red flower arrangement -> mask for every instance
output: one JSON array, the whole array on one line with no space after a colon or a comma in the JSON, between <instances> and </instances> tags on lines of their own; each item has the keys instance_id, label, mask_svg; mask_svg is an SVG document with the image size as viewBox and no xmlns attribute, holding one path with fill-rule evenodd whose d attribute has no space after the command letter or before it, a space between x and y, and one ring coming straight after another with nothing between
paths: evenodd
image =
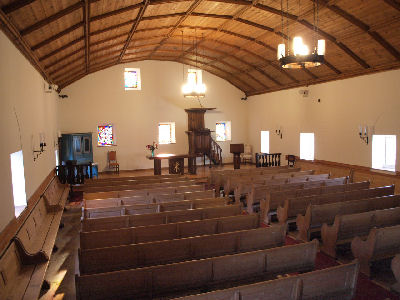
<instances>
[{"instance_id":1,"label":"red flower arrangement","mask_svg":"<svg viewBox=\"0 0 400 300\"><path fill-rule=\"evenodd\" d=\"M152 152L156 149L158 149L158 144L153 141L153 142L152 144L146 145L146 147L147 149L152 151Z\"/></svg>"}]
</instances>

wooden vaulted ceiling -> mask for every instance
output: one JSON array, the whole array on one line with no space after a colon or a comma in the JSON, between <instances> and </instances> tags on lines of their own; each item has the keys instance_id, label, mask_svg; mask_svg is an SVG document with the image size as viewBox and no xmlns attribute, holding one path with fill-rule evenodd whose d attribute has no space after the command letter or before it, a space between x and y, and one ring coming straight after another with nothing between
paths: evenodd
<instances>
[{"instance_id":1,"label":"wooden vaulted ceiling","mask_svg":"<svg viewBox=\"0 0 400 300\"><path fill-rule=\"evenodd\" d=\"M281 15L281 0L142 0L0 0L0 27L49 83L57 84L61 89L91 73L117 64L145 60L173 61L198 67L228 81L248 95L252 95L376 72L400 67L400 0L319 0L319 24L318 37L326 40L326 64L316 68L287 70L280 67L276 59L276 48L288 31L290 37L300 35L310 46L315 35L313 24L313 0L282 0L285 7L288 1L290 13ZM286 25L282 29L282 16Z\"/></svg>"}]
</instances>

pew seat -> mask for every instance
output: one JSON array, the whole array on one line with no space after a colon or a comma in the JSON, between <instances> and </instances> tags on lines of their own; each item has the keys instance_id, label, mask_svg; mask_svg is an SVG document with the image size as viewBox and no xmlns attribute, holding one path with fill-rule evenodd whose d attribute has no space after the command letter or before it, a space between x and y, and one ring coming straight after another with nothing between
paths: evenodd
<instances>
[{"instance_id":1,"label":"pew seat","mask_svg":"<svg viewBox=\"0 0 400 300\"><path fill-rule=\"evenodd\" d=\"M392 226L400 224L400 207L386 209L346 215L337 215L331 227L325 223L322 225L321 232L322 244L320 250L333 257L336 257L336 247L339 245L348 245L357 236L362 239L366 239L371 229L375 228L380 228Z\"/></svg>"},{"instance_id":2,"label":"pew seat","mask_svg":"<svg viewBox=\"0 0 400 300\"><path fill-rule=\"evenodd\" d=\"M380 197L370 198L328 204L316 205L308 205L305 215L299 214L296 219L296 223L298 231L297 238L303 240L311 240L311 234L320 232L321 227L323 223L332 224L336 215L340 215L358 213L383 209L395 207L400 207L400 194Z\"/></svg>"},{"instance_id":3,"label":"pew seat","mask_svg":"<svg viewBox=\"0 0 400 300\"><path fill-rule=\"evenodd\" d=\"M366 240L365 241L359 237L354 238L351 243L351 247L353 255L360 263L360 271L369 276L371 275L370 268L371 262L393 257L398 253L400 253L400 225L396 225L398 226L393 226L381 228L374 228L370 231Z\"/></svg>"},{"instance_id":4,"label":"pew seat","mask_svg":"<svg viewBox=\"0 0 400 300\"><path fill-rule=\"evenodd\" d=\"M83 250L79 249L79 266L80 274L91 274L109 272L120 270L137 268L205 258L264 249L279 247L284 245L286 232L284 226L272 226L272 227L238 231L218 234L198 236L171 240L110 247Z\"/></svg>"},{"instance_id":5,"label":"pew seat","mask_svg":"<svg viewBox=\"0 0 400 300\"><path fill-rule=\"evenodd\" d=\"M77 299L123 299L142 298L171 297L194 292L200 289L216 289L229 287L240 284L249 283L271 279L280 274L285 274L295 272L304 272L313 270L315 266L315 261L318 245L318 240L306 243L223 256L163 265L88 275L77 275L75 279L77 292Z\"/></svg>"},{"instance_id":6,"label":"pew seat","mask_svg":"<svg viewBox=\"0 0 400 300\"><path fill-rule=\"evenodd\" d=\"M247 285L243 285L228 289L221 290L173 299L176 300L218 300L222 299L231 300L252 300L256 299L271 300L283 299L288 300L318 299L331 300L350 300L354 298L356 291L356 287L358 275L358 262L347 264L287 277Z\"/></svg>"},{"instance_id":7,"label":"pew seat","mask_svg":"<svg viewBox=\"0 0 400 300\"><path fill-rule=\"evenodd\" d=\"M28 214L23 224L18 230L17 234L13 238L0 259L0 299L37 299L39 295L55 242L63 211L69 192L69 187L60 183L57 177L53 177L44 192Z\"/></svg>"},{"instance_id":8,"label":"pew seat","mask_svg":"<svg viewBox=\"0 0 400 300\"><path fill-rule=\"evenodd\" d=\"M400 293L400 251L393 259L391 263L391 268L396 280L396 283L392 285L392 287L391 288L398 293Z\"/></svg>"},{"instance_id":9,"label":"pew seat","mask_svg":"<svg viewBox=\"0 0 400 300\"><path fill-rule=\"evenodd\" d=\"M176 239L195 236L208 235L243 230L254 229L258 227L259 221L258 215L255 214L251 215L241 215L183 222L126 228L85 232L80 232L80 249L89 249L124 245Z\"/></svg>"}]
</instances>

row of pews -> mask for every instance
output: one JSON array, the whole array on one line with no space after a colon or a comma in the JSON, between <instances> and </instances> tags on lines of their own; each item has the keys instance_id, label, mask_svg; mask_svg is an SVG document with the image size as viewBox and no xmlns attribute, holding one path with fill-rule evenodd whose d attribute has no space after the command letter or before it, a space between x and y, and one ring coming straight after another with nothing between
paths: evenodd
<instances>
[{"instance_id":1,"label":"row of pews","mask_svg":"<svg viewBox=\"0 0 400 300\"><path fill-rule=\"evenodd\" d=\"M314 240L294 245L285 245L287 223L273 224L267 227L260 227L261 214L246 214L240 202L231 201L226 192L226 197L218 197L221 193L211 178L205 181L174 176L150 176L141 178L131 177L91 182L80 188L84 193L84 203L80 236L79 262L76 272L76 299L146 299L183 297L189 299L353 299L360 264L355 263L314 271L319 242ZM316 182L321 186L330 178L325 174L317 179L313 173L279 167L267 169L270 174L286 174L280 178L270 179L262 184L257 180L257 186L270 186L275 191L288 186L305 187L305 183ZM289 182L295 177L303 179ZM108 187L104 192L101 186Z\"/></svg>"},{"instance_id":2,"label":"row of pews","mask_svg":"<svg viewBox=\"0 0 400 300\"><path fill-rule=\"evenodd\" d=\"M395 189L394 185L371 188L369 181L352 183L348 183L348 178L322 178L327 174L311 175L307 176L322 176L318 178L308 177L300 172L295 176L295 171L282 171L285 167L280 167L279 174L290 174L285 183L260 183L259 179L263 170L221 171L214 171L211 177L211 181L230 182L236 185L234 196L236 201L240 200L247 204L247 211L251 213L254 209L254 203L260 202L260 220L266 224L277 224L271 221L276 218L278 224L285 225L289 228L293 224L297 230L297 240L310 241L314 237L321 239L321 250L333 258L337 258L337 249L344 247L350 248L354 257L360 264L360 270L369 277L371 273L370 269L372 262L384 259L393 258L392 269L398 282L392 288L399 292L400 258L400 195L394 195ZM235 193L240 185L247 186L244 193ZM290 183L291 178L301 179L296 183ZM231 188L223 192L229 195ZM269 170L267 176L271 176L271 170Z\"/></svg>"}]
</instances>

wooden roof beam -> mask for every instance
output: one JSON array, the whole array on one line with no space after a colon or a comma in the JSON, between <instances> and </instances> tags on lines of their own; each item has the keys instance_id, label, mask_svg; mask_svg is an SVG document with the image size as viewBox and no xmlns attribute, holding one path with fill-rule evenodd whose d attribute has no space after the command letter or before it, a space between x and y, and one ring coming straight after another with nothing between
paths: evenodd
<instances>
[{"instance_id":1,"label":"wooden roof beam","mask_svg":"<svg viewBox=\"0 0 400 300\"><path fill-rule=\"evenodd\" d=\"M45 26L81 8L84 6L84 3L80 1L60 11L55 14L36 23L22 30L20 34L24 36Z\"/></svg>"},{"instance_id":2,"label":"wooden roof beam","mask_svg":"<svg viewBox=\"0 0 400 300\"><path fill-rule=\"evenodd\" d=\"M400 10L400 3L399 3L394 0L385 0L383 1L392 7L398 10L399 12Z\"/></svg>"},{"instance_id":3,"label":"wooden roof beam","mask_svg":"<svg viewBox=\"0 0 400 300\"><path fill-rule=\"evenodd\" d=\"M90 5L89 0L84 0L84 14L83 12L84 18L83 16L84 21L85 47L85 66L86 72L87 74L89 70L90 60Z\"/></svg>"},{"instance_id":4,"label":"wooden roof beam","mask_svg":"<svg viewBox=\"0 0 400 300\"><path fill-rule=\"evenodd\" d=\"M132 38L136 31L138 26L141 21L146 10L150 2L150 0L144 0L136 18L136 19L128 35L128 37L122 50L119 57L118 62L121 62L124 55L132 39Z\"/></svg>"},{"instance_id":5,"label":"wooden roof beam","mask_svg":"<svg viewBox=\"0 0 400 300\"><path fill-rule=\"evenodd\" d=\"M136 4L125 7L115 10L99 15L94 16L90 18L90 21L93 22L100 20L101 20L108 17L113 16L130 11L137 9L143 6L143 3L139 3L137 4Z\"/></svg>"},{"instance_id":6,"label":"wooden roof beam","mask_svg":"<svg viewBox=\"0 0 400 300\"><path fill-rule=\"evenodd\" d=\"M32 3L37 0L17 0L19 1L15 1L1 7L1 9L5 14L9 14L28 5Z\"/></svg>"},{"instance_id":7,"label":"wooden roof beam","mask_svg":"<svg viewBox=\"0 0 400 300\"><path fill-rule=\"evenodd\" d=\"M355 17L344 10L335 5L331 5L325 0L318 0L324 3L323 4L326 8L345 19L366 33L379 44L388 52L394 57L398 60L400 60L400 53L378 33L375 31L371 30L370 26Z\"/></svg>"},{"instance_id":8,"label":"wooden roof beam","mask_svg":"<svg viewBox=\"0 0 400 300\"><path fill-rule=\"evenodd\" d=\"M38 59L34 53L30 48L28 44L20 34L19 30L16 27L9 19L4 12L0 10L0 25L6 34L14 44L35 68L42 76L44 79L50 83L53 83L52 79L47 72L43 67Z\"/></svg>"},{"instance_id":9,"label":"wooden roof beam","mask_svg":"<svg viewBox=\"0 0 400 300\"><path fill-rule=\"evenodd\" d=\"M74 51L58 59L57 60L57 61L51 64L45 65L44 67L46 70L53 67L58 64L78 53L85 50L85 47L81 47Z\"/></svg>"},{"instance_id":10,"label":"wooden roof beam","mask_svg":"<svg viewBox=\"0 0 400 300\"><path fill-rule=\"evenodd\" d=\"M80 37L62 46L47 54L39 58L40 63L41 62L60 52L82 41L84 41L84 37Z\"/></svg>"}]
</instances>

